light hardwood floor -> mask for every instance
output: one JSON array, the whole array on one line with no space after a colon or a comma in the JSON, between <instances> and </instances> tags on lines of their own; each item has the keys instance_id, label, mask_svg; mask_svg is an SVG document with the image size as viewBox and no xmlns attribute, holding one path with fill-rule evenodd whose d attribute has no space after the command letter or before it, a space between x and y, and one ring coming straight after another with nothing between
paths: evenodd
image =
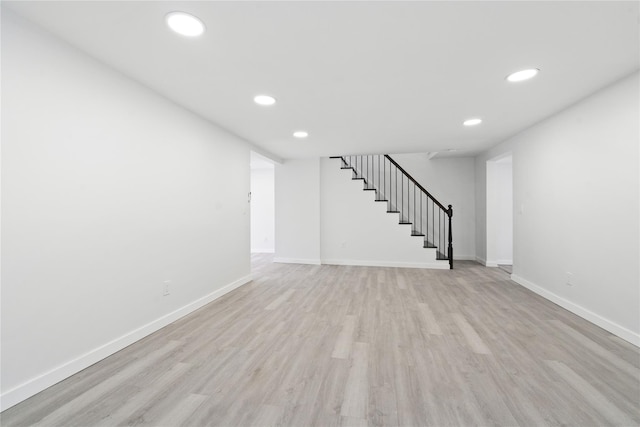
<instances>
[{"instance_id":1,"label":"light hardwood floor","mask_svg":"<svg viewBox=\"0 0 640 427\"><path fill-rule=\"evenodd\" d=\"M113 426L117 425L324 426L570 425L574 426L640 425L640 354L639 349L511 282L504 270L486 268L472 262L457 262L454 271L364 267L273 264L269 255L254 255L255 280L167 327L1 414L1 426Z\"/></svg>"}]
</instances>

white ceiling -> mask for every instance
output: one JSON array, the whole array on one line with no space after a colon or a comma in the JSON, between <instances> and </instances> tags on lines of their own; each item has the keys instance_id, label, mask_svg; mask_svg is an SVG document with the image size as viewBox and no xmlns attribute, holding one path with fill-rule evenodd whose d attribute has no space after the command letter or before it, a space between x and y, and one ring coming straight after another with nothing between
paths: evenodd
<instances>
[{"instance_id":1,"label":"white ceiling","mask_svg":"<svg viewBox=\"0 0 640 427\"><path fill-rule=\"evenodd\" d=\"M591 1L551 2L337 2L239 2L135 1L1 2L13 10L89 54L196 113L282 158L291 158L361 153L433 152L455 149L456 155L470 155L487 148L640 68L638 2ZM190 12L204 21L208 30L197 40L178 36L167 29L163 16L175 9ZM534 66L543 70L536 79L518 84L507 83L504 78L510 72ZM274 107L259 107L252 102L254 94L269 93L279 100ZM478 127L464 128L461 122L474 115L485 119ZM295 129L306 129L311 136L303 142L290 136Z\"/></svg>"}]
</instances>

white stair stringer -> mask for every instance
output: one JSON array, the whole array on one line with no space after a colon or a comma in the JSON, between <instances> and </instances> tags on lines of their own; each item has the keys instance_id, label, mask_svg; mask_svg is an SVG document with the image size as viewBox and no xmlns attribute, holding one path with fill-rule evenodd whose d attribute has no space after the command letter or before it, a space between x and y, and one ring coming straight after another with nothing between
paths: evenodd
<instances>
[{"instance_id":1,"label":"white stair stringer","mask_svg":"<svg viewBox=\"0 0 640 427\"><path fill-rule=\"evenodd\" d=\"M322 159L321 166L321 255L323 264L401 267L420 268L449 269L448 260L436 260L436 248L423 248L423 237L411 236L411 224L400 224L400 214L387 212L388 203L375 201L376 191L364 191L364 180L353 180L352 169L341 169L342 163L340 159Z\"/></svg>"}]
</instances>

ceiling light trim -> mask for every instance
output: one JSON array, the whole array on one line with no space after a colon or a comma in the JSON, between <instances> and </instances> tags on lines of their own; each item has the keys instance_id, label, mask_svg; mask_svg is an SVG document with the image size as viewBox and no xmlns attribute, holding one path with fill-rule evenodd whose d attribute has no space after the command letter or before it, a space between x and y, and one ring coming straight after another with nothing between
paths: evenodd
<instances>
[{"instance_id":1,"label":"ceiling light trim","mask_svg":"<svg viewBox=\"0 0 640 427\"><path fill-rule=\"evenodd\" d=\"M463 124L464 126L469 127L476 126L482 123L484 121L480 118L476 117L475 118L471 118L464 121Z\"/></svg>"},{"instance_id":2,"label":"ceiling light trim","mask_svg":"<svg viewBox=\"0 0 640 427\"><path fill-rule=\"evenodd\" d=\"M514 72L508 75L505 79L510 82L515 83L524 81L529 80L535 77L540 73L540 69L536 68L529 68Z\"/></svg>"},{"instance_id":3,"label":"ceiling light trim","mask_svg":"<svg viewBox=\"0 0 640 427\"><path fill-rule=\"evenodd\" d=\"M189 13L181 11L171 11L165 17L165 22L170 29L179 35L191 38L197 37L203 34L206 29L204 22L199 18Z\"/></svg>"},{"instance_id":4,"label":"ceiling light trim","mask_svg":"<svg viewBox=\"0 0 640 427\"><path fill-rule=\"evenodd\" d=\"M264 106L270 106L275 104L276 100L274 96L263 94L258 95L254 96L254 102L259 105Z\"/></svg>"}]
</instances>

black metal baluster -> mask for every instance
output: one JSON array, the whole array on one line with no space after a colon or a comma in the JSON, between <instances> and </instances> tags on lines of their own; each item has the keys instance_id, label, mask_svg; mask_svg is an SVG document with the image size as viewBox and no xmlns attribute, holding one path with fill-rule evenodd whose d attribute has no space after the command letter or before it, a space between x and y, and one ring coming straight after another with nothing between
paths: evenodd
<instances>
[{"instance_id":1,"label":"black metal baluster","mask_svg":"<svg viewBox=\"0 0 640 427\"><path fill-rule=\"evenodd\" d=\"M435 223L434 206L434 202L432 199L432 210L431 214L432 218L432 234L433 246L437 246L438 242L436 238L435 231Z\"/></svg>"},{"instance_id":2,"label":"black metal baluster","mask_svg":"<svg viewBox=\"0 0 640 427\"><path fill-rule=\"evenodd\" d=\"M444 231L443 229L440 233L440 239L442 243L442 257L445 257L446 255L445 245L444 242L445 242L444 237ZM439 218L441 222L440 224L441 230L444 224L443 219L443 212L440 208L440 213Z\"/></svg>"},{"instance_id":3,"label":"black metal baluster","mask_svg":"<svg viewBox=\"0 0 640 427\"><path fill-rule=\"evenodd\" d=\"M432 242L432 246L436 246L437 244L436 236L435 235L435 217L433 213L433 208L434 208L433 204L434 204L433 200L431 200L432 207L431 212L431 216L432 228L431 233L432 231L432 238L431 236Z\"/></svg>"},{"instance_id":4,"label":"black metal baluster","mask_svg":"<svg viewBox=\"0 0 640 427\"><path fill-rule=\"evenodd\" d=\"M426 237L428 241L429 239L429 221L428 206L429 198L427 198L426 201L425 205L426 223Z\"/></svg>"},{"instance_id":5,"label":"black metal baluster","mask_svg":"<svg viewBox=\"0 0 640 427\"><path fill-rule=\"evenodd\" d=\"M447 211L449 227L448 232L448 257L449 261L450 269L453 269L453 256L452 233L452 222L453 210L452 205L448 205L448 213Z\"/></svg>"}]
</instances>

